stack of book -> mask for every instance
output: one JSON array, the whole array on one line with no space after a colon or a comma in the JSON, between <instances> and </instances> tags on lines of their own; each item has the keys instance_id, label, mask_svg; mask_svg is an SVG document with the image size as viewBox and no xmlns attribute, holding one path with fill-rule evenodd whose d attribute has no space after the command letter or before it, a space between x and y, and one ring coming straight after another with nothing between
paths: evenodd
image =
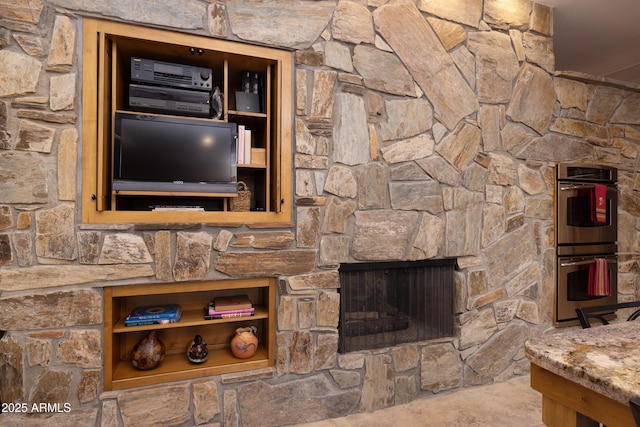
<instances>
[{"instance_id":1,"label":"stack of book","mask_svg":"<svg viewBox=\"0 0 640 427\"><path fill-rule=\"evenodd\" d=\"M238 296L219 297L210 302L207 308L205 308L205 320L219 319L241 317L249 317L254 315L255 309L247 295L236 295Z\"/></svg>"},{"instance_id":2,"label":"stack of book","mask_svg":"<svg viewBox=\"0 0 640 427\"><path fill-rule=\"evenodd\" d=\"M125 326L133 326L157 324L173 323L178 322L181 316L182 312L181 306L176 304L172 304L168 305L136 307L125 319L124 322Z\"/></svg>"}]
</instances>

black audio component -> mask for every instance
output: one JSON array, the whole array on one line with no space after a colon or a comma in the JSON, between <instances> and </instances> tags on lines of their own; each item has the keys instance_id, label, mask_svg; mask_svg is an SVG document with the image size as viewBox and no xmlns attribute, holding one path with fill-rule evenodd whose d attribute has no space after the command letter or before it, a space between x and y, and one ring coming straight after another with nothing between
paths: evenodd
<instances>
[{"instance_id":1,"label":"black audio component","mask_svg":"<svg viewBox=\"0 0 640 427\"><path fill-rule=\"evenodd\" d=\"M145 111L186 115L200 117L210 117L211 113L210 102L210 93L190 90L178 89L168 87L150 86L134 84L129 84L129 104L131 108Z\"/></svg>"},{"instance_id":2,"label":"black audio component","mask_svg":"<svg viewBox=\"0 0 640 427\"><path fill-rule=\"evenodd\" d=\"M131 60L131 81L140 83L206 91L210 91L213 89L212 76L212 69L180 64L170 63L147 59L133 57Z\"/></svg>"}]
</instances>

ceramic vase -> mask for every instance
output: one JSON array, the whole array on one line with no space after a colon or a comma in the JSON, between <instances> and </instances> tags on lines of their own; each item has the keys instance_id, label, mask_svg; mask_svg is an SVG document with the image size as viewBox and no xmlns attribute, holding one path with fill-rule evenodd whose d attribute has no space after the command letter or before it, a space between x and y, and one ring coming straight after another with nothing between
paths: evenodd
<instances>
[{"instance_id":1,"label":"ceramic vase","mask_svg":"<svg viewBox=\"0 0 640 427\"><path fill-rule=\"evenodd\" d=\"M256 335L257 329L254 325L249 327L243 327L236 329L236 335L232 338L230 347L233 354L236 358L244 359L252 357L256 352L258 344L258 339Z\"/></svg>"},{"instance_id":2,"label":"ceramic vase","mask_svg":"<svg viewBox=\"0 0 640 427\"><path fill-rule=\"evenodd\" d=\"M165 346L162 342L156 335L156 331L154 330L135 345L131 353L131 362L134 368L141 370L148 370L157 367L164 358L166 350Z\"/></svg>"},{"instance_id":3,"label":"ceramic vase","mask_svg":"<svg viewBox=\"0 0 640 427\"><path fill-rule=\"evenodd\" d=\"M196 335L187 351L187 357L190 362L198 364L206 361L208 356L207 344L203 342L201 335Z\"/></svg>"}]
</instances>

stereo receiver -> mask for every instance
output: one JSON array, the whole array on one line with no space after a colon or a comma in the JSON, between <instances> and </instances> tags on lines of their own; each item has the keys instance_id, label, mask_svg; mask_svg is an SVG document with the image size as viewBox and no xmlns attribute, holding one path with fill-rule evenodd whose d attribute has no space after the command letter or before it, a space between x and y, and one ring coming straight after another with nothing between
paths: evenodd
<instances>
[{"instance_id":1,"label":"stereo receiver","mask_svg":"<svg viewBox=\"0 0 640 427\"><path fill-rule=\"evenodd\" d=\"M180 64L170 63L147 59L131 57L131 80L140 83L167 86L188 89L192 89L204 91L211 91L213 87L212 78L212 69Z\"/></svg>"},{"instance_id":2,"label":"stereo receiver","mask_svg":"<svg viewBox=\"0 0 640 427\"><path fill-rule=\"evenodd\" d=\"M129 105L143 111L161 112L201 117L210 117L210 93L205 92L164 87L149 86L134 84L129 84Z\"/></svg>"}]
</instances>

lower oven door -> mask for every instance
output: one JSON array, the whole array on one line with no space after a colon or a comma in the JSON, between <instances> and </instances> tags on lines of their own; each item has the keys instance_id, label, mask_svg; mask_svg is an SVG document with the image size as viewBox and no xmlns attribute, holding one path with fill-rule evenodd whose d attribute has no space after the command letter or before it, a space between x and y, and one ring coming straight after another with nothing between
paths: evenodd
<instances>
[{"instance_id":1,"label":"lower oven door","mask_svg":"<svg viewBox=\"0 0 640 427\"><path fill-rule=\"evenodd\" d=\"M576 308L617 303L617 274L618 268L617 257L614 253L604 255L590 255L558 257L557 266L557 285L556 296L557 300L556 321L560 322L573 320L577 319ZM590 265L595 264L595 259L607 259L607 264L610 289L610 296L591 296L588 291Z\"/></svg>"}]
</instances>

